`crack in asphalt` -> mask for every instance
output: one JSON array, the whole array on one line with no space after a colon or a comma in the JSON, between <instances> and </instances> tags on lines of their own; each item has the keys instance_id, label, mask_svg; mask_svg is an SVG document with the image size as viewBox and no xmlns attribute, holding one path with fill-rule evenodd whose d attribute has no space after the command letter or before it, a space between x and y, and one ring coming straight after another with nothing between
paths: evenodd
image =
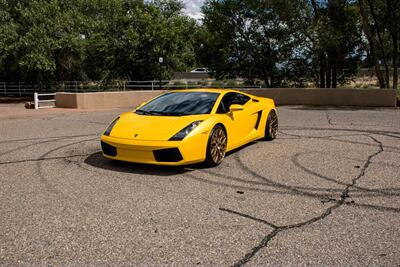
<instances>
[{"instance_id":1,"label":"crack in asphalt","mask_svg":"<svg viewBox=\"0 0 400 267\"><path fill-rule=\"evenodd\" d=\"M352 184L350 183L341 182L337 180L316 172L300 164L299 160L299 156L311 153L315 153L314 151L312 152L307 152L297 153L292 156L292 163L298 168L312 175L327 181L340 185L347 186ZM392 191L396 191L396 189L385 190L379 189L370 189L365 187L352 185L352 186L362 192L370 192L374 193L379 192L383 193L383 190L385 195L392 195L399 196L400 192L389 192ZM326 189L324 190L327 191L335 192L338 190ZM355 167L360 168L358 165Z\"/></svg>"},{"instance_id":2,"label":"crack in asphalt","mask_svg":"<svg viewBox=\"0 0 400 267\"><path fill-rule=\"evenodd\" d=\"M347 185L342 192L339 200L334 200L336 201L334 205L329 207L320 215L312 218L306 221L295 224L281 226L277 226L267 221L262 219L256 218L250 215L224 208L219 208L220 210L262 223L267 225L273 228L273 231L266 235L258 245L254 247L239 260L231 266L237 267L242 266L246 264L252 260L252 259L259 251L268 246L269 242L277 235L281 232L289 230L295 228L300 228L322 220L331 214L335 210L340 207L344 204L348 204L347 199L351 198L349 194L350 190L365 174L372 161L372 159L384 151L383 143L378 140L372 136L366 135L369 137L377 144L379 149L373 153L368 156L360 170L360 172L357 176L353 178L351 184Z\"/></svg>"},{"instance_id":3,"label":"crack in asphalt","mask_svg":"<svg viewBox=\"0 0 400 267\"><path fill-rule=\"evenodd\" d=\"M354 134L359 135L367 136L375 142L374 147L378 143L379 149L376 153L370 154L366 160L363 160L363 164L358 175L352 179L351 183L343 184L346 189L337 189L341 196L337 199L330 199L326 202L333 202L332 206L328 207L323 213L306 221L294 224L279 226L265 220L254 217L250 215L229 209L220 207L219 210L225 212L258 222L269 226L273 228L272 232L271 232L263 238L259 244L246 254L243 258L236 262L233 266L242 266L251 261L258 252L269 245L269 242L281 232L292 229L306 226L318 221L322 220L328 216L336 209L344 204L357 206L361 207L366 206L377 209L383 209L390 211L399 212L400 209L387 207L382 207L365 204L360 204L347 201L346 200L351 199L350 192L355 192L357 181L363 177L372 162L372 159L380 153L384 151L383 143L372 136L365 134ZM32 161L38 163L38 173L44 180L46 175L43 171L40 165L44 160L62 159L67 160L70 158L81 157L85 157L94 153L76 155L53 157L44 157L58 150L73 145L92 140L93 139L89 139L59 147L44 154L39 158L11 162L0 162L0 165L4 164L26 162ZM275 193L285 194L289 191L295 192L298 194L303 192L294 187L282 184L277 184L266 179L263 182L255 181L252 182L261 186L269 186L272 188L283 190L281 191L275 191ZM321 197L322 195L307 193L304 195L308 196ZM55 189L50 191L57 194L63 194ZM71 138L76 137L98 135L94 134L92 135L70 136ZM44 141L43 143L54 141L58 141L60 139L54 139L56 140ZM205 170L201 170L212 174L213 172ZM50 187L49 181L46 181L48 187ZM56 138L61 138L59 137L50 137L47 139ZM198 177L193 176L193 178L203 179ZM34 138L25 140L36 140ZM259 174L256 178L261 178ZM239 178L237 182L242 182ZM41 140L46 138L37 138ZM176 193L181 193L180 191L176 191ZM223 177L223 173L219 176ZM69 197L65 199L71 200ZM213 181L217 184L219 182ZM378 135L380 133L374 133ZM304 190L308 190L306 187ZM269 190L272 192L275 190Z\"/></svg>"},{"instance_id":4,"label":"crack in asphalt","mask_svg":"<svg viewBox=\"0 0 400 267\"><path fill-rule=\"evenodd\" d=\"M276 225L265 220L254 217L253 216L238 212L230 209L222 208L220 206L219 210L234 214L238 215L242 217L248 218L255 221L260 222L269 226L273 228L279 228L279 226L276 226Z\"/></svg>"},{"instance_id":5,"label":"crack in asphalt","mask_svg":"<svg viewBox=\"0 0 400 267\"><path fill-rule=\"evenodd\" d=\"M279 226L265 220L254 217L234 210L223 208L219 208L219 210L233 214L265 224L273 228L273 231L263 238L261 242L249 252L232 266L242 266L247 263L262 249L268 246L270 241L281 232L295 228L300 228L321 220L333 213L331 212L344 204L350 205L355 203L351 202L346 202L346 199L350 198L349 193L350 189L355 186L355 185L360 178L364 176L366 171L372 162L372 159L384 150L383 145L380 141L373 137L368 135L364 135L372 139L375 143L379 144L379 150L373 154L369 155L366 161L362 167L360 173L354 178L350 184L345 184L346 188L342 191L340 200L331 199L327 202L335 202L335 204L324 211L321 215L312 218L306 221L295 224ZM49 153L46 153L37 159L31 159L13 162L0 162L0 164L17 163L31 161L41 161L55 159L64 159L87 156L93 153L87 154L74 155L59 157L43 157ZM285 186L280 183L278 187L285 190L294 190L294 188ZM85 140L59 147L55 150L75 144L92 140L94 139L88 139L90 140ZM266 181L259 184L266 185L276 186L276 184L271 184L270 181ZM396 212L398 210L394 208L386 208Z\"/></svg>"}]
</instances>

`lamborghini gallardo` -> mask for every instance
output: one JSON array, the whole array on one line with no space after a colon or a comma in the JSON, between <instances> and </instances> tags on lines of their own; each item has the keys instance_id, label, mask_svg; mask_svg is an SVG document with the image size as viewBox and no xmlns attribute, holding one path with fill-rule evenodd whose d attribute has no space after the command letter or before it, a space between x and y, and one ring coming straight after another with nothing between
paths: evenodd
<instances>
[{"instance_id":1,"label":"lamborghini gallardo","mask_svg":"<svg viewBox=\"0 0 400 267\"><path fill-rule=\"evenodd\" d=\"M191 89L183 90L169 91L141 105L132 111L123 113L112 121L101 136L101 145L104 157L111 159L139 163L166 165L184 165L202 162L209 166L219 165L225 157L226 153L258 139L272 140L276 138L278 127L278 120L274 102L272 99L250 95L240 91L219 89Z\"/></svg>"}]
</instances>

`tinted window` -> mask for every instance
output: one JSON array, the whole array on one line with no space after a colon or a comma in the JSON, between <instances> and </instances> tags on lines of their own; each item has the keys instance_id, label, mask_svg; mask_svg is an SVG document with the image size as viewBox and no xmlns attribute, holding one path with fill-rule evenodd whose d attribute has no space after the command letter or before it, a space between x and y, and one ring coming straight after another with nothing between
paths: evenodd
<instances>
[{"instance_id":1,"label":"tinted window","mask_svg":"<svg viewBox=\"0 0 400 267\"><path fill-rule=\"evenodd\" d=\"M142 107L135 112L139 114L154 115L178 116L183 115L206 114L210 113L219 95L218 93L202 92L171 92L160 96Z\"/></svg>"},{"instance_id":2,"label":"tinted window","mask_svg":"<svg viewBox=\"0 0 400 267\"><path fill-rule=\"evenodd\" d=\"M239 93L227 93L222 99L218 108L217 113L226 113L228 112L231 105L234 104L244 105L245 104L250 100L250 97L247 96Z\"/></svg>"}]
</instances>

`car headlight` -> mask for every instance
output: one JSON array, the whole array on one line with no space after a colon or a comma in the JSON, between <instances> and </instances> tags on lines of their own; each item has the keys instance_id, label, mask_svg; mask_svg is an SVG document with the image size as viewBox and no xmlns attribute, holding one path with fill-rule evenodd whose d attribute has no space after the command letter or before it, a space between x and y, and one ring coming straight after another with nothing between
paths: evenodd
<instances>
[{"instance_id":1,"label":"car headlight","mask_svg":"<svg viewBox=\"0 0 400 267\"><path fill-rule=\"evenodd\" d=\"M119 116L118 118L114 119L114 121L109 125L104 133L105 136L109 136L113 128L116 124L120 118Z\"/></svg>"},{"instance_id":2,"label":"car headlight","mask_svg":"<svg viewBox=\"0 0 400 267\"><path fill-rule=\"evenodd\" d=\"M193 130L203 121L200 120L198 121L193 122L181 130L179 132L169 139L169 141L180 141L182 140Z\"/></svg>"}]
</instances>

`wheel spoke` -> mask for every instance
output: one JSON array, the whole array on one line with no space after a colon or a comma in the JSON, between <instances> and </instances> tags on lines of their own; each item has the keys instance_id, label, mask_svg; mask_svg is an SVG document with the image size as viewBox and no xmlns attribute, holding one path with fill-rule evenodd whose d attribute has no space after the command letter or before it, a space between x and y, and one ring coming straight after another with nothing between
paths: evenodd
<instances>
[{"instance_id":1,"label":"wheel spoke","mask_svg":"<svg viewBox=\"0 0 400 267\"><path fill-rule=\"evenodd\" d=\"M227 141L225 133L221 128L217 128L214 132L211 137L211 156L214 162L218 164L222 161L225 155L226 145L226 141Z\"/></svg>"},{"instance_id":2,"label":"wheel spoke","mask_svg":"<svg viewBox=\"0 0 400 267\"><path fill-rule=\"evenodd\" d=\"M275 138L277 133L278 127L278 122L276 114L274 114L276 113L272 114L270 122L270 132L272 137Z\"/></svg>"}]
</instances>

